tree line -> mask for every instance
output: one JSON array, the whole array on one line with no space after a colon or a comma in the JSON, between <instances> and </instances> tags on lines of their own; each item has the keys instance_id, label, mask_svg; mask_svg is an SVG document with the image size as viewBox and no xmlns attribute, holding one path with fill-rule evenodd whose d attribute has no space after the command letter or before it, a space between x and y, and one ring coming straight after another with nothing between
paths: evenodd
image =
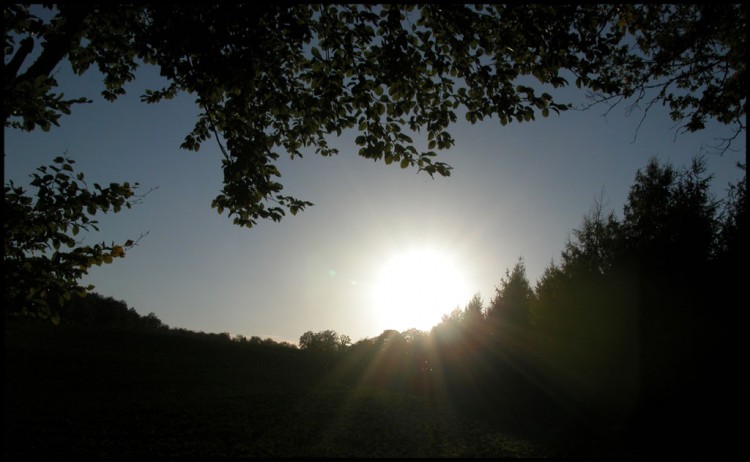
<instances>
[{"instance_id":1,"label":"tree line","mask_svg":"<svg viewBox=\"0 0 750 462\"><path fill-rule=\"evenodd\" d=\"M59 314L58 325L83 326L102 329L111 329L145 331L171 335L199 338L222 342L231 342L244 345L267 346L297 349L297 345L284 341L277 341L269 337L263 338L256 336L233 335L227 332L215 333L211 332L197 331L179 327L171 327L162 321L155 313L151 312L146 315L139 314L133 307L129 307L125 301L116 299L110 296L105 296L96 292L87 292L81 295L77 294L57 305L57 300L48 300L49 305L53 307ZM5 313L14 317L18 315Z\"/></svg>"},{"instance_id":2,"label":"tree line","mask_svg":"<svg viewBox=\"0 0 750 462\"><path fill-rule=\"evenodd\" d=\"M486 306L478 293L463 308L457 307L429 331L387 331L373 339L360 340L347 349L350 368L359 361L361 379L431 393L443 392L467 406L486 406L498 399L501 390L519 398L539 387L550 398L593 425L620 426L642 441L663 437L665 430L685 438L709 439L734 434L739 445L747 428L746 406L747 366L747 227L746 176L728 187L726 196L718 200L710 191L712 176L706 172L705 158L696 156L689 168L678 168L652 158L636 175L621 214L605 210L597 200L570 236L556 263L553 259L534 286L529 282L522 257L505 275ZM332 353L342 348L331 343Z\"/></svg>"},{"instance_id":3,"label":"tree line","mask_svg":"<svg viewBox=\"0 0 750 462\"><path fill-rule=\"evenodd\" d=\"M744 351L747 212L745 178L730 186L725 197L718 199L710 193L712 177L706 171L704 158L697 157L689 168L679 168L653 160L637 172L621 214L605 210L600 200L594 203L578 228L573 230L559 257L547 266L534 286L527 278L523 258L507 270L487 305L477 293L463 308L457 307L428 332L411 329L401 332L386 329L381 335L352 342L350 337L332 330L303 332L297 345L253 336L207 333L166 326L153 312L143 317L125 303L94 293L75 297L60 306L62 323L104 327L130 328L209 337L251 345L281 346L340 357L347 356L347 361L371 368L369 380L417 383L438 375L451 375L459 381L456 368L501 368L514 361L541 378L550 381L570 399L592 408L624 413L645 396L667 404L704 383L694 377L696 363L718 375L737 367L738 353Z\"/></svg>"},{"instance_id":4,"label":"tree line","mask_svg":"<svg viewBox=\"0 0 750 462\"><path fill-rule=\"evenodd\" d=\"M73 297L60 306L61 323L107 328L136 329L244 345L298 349L336 376L363 385L419 393L452 401L464 409L490 413L522 406L515 411L539 420L550 412L547 407L562 406L592 425L621 425L645 438L663 428L686 430L687 424L703 429L709 421L696 421L695 415L709 415L715 431L736 432L722 415L723 410L746 402L746 341L747 213L745 177L728 187L726 196L719 199L710 194L712 176L707 174L704 159L698 156L687 169L652 159L637 172L621 214L606 210L599 199L571 233L558 259L551 262L533 286L528 279L522 257L505 273L488 304L477 293L467 304L448 313L428 332L412 329L404 331L387 330L376 337L356 340L332 330L303 332L297 345L261 337L199 332L166 326L153 312L143 317L124 302L93 293ZM738 428L746 428L746 416Z\"/></svg>"}]
</instances>

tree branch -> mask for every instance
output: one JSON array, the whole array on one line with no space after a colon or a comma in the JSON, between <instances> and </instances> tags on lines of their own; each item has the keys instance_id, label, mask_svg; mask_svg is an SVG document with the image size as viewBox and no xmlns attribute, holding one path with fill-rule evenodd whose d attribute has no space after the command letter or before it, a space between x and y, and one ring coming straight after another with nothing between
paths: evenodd
<instances>
[{"instance_id":1,"label":"tree branch","mask_svg":"<svg viewBox=\"0 0 750 462\"><path fill-rule=\"evenodd\" d=\"M5 67L4 71L5 77L5 85L7 86L15 79L20 67L34 47L34 41L32 37L27 37L20 42L20 46L16 53L11 60Z\"/></svg>"},{"instance_id":2,"label":"tree branch","mask_svg":"<svg viewBox=\"0 0 750 462\"><path fill-rule=\"evenodd\" d=\"M14 79L14 83L17 83L34 79L40 76L48 76L65 56L70 50L75 41L79 39L84 27L84 22L91 12L90 7L75 4L67 7L63 16L62 12L58 14L58 17L63 17L63 22L58 31L46 35L42 53L26 72Z\"/></svg>"}]
</instances>

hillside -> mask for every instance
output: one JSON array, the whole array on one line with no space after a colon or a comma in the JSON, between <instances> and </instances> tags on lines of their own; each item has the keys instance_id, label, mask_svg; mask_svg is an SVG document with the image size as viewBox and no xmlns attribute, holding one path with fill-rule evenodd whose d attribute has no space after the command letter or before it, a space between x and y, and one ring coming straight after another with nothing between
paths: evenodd
<instances>
[{"instance_id":1,"label":"hillside","mask_svg":"<svg viewBox=\"0 0 750 462\"><path fill-rule=\"evenodd\" d=\"M288 348L251 345L159 333L49 325L11 319L5 325L4 456L125 456L274 457L315 456L390 457L465 456L518 457L544 455L546 450L509 433L500 431L478 420L462 417L452 408L433 399L404 392L357 385L353 374L336 374L335 360Z\"/></svg>"}]
</instances>

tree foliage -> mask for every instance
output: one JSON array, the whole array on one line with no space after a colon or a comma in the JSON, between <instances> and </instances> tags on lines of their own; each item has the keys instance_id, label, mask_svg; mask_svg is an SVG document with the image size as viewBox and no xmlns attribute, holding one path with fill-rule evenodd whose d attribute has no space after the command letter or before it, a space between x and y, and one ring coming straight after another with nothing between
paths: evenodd
<instances>
[{"instance_id":1,"label":"tree foliage","mask_svg":"<svg viewBox=\"0 0 750 462\"><path fill-rule=\"evenodd\" d=\"M299 340L299 348L304 350L320 352L340 352L345 350L351 343L351 339L345 335L340 335L331 329L315 333L308 331L302 334Z\"/></svg>"},{"instance_id":2,"label":"tree foliage","mask_svg":"<svg viewBox=\"0 0 750 462\"><path fill-rule=\"evenodd\" d=\"M138 314L134 308L129 308L125 302L111 297L106 297L94 292L88 292L81 296L74 296L61 307L61 317L63 323L104 328L119 328L155 331L160 330L165 331L169 328L152 312L144 316Z\"/></svg>"},{"instance_id":3,"label":"tree foliage","mask_svg":"<svg viewBox=\"0 0 750 462\"><path fill-rule=\"evenodd\" d=\"M627 43L616 48L607 65L599 68L595 86L601 90L594 99L615 104L633 96L632 107L645 102L644 116L652 106L658 103L668 106L672 119L681 125L682 130L691 132L703 129L709 119L736 126L735 137L744 130L747 111L746 90L746 45L747 29L746 18L747 8L741 4L706 3L702 4L665 4L619 5L614 8L616 12L612 27L620 33L627 32L634 43L636 52ZM733 137L723 140L727 149Z\"/></svg>"},{"instance_id":4,"label":"tree foliage","mask_svg":"<svg viewBox=\"0 0 750 462\"><path fill-rule=\"evenodd\" d=\"M459 344L473 337L475 341L477 336L481 336L487 333L485 318L486 310L480 295L476 293L463 309L458 306L450 312L443 315L440 322L432 328L431 332L437 341L444 343L450 344L452 348L459 348Z\"/></svg>"},{"instance_id":5,"label":"tree foliage","mask_svg":"<svg viewBox=\"0 0 750 462\"><path fill-rule=\"evenodd\" d=\"M534 294L527 277L523 259L519 258L512 270L506 270L506 276L502 278L500 287L496 289L496 294L490 304L487 314L487 318L496 330L504 325L519 328L529 327L531 320L531 306Z\"/></svg>"},{"instance_id":6,"label":"tree foliage","mask_svg":"<svg viewBox=\"0 0 750 462\"><path fill-rule=\"evenodd\" d=\"M644 170L639 170L624 207L624 225L628 250L647 254L652 258L678 267L683 255L689 255L693 261L685 263L703 264L711 259L716 246L715 240L718 235L718 202L710 195L709 188L712 177L706 174L705 159L696 157L689 169L677 171L669 164L662 166L652 158ZM691 252L683 252L687 247Z\"/></svg>"},{"instance_id":7,"label":"tree foliage","mask_svg":"<svg viewBox=\"0 0 750 462\"><path fill-rule=\"evenodd\" d=\"M658 305L652 309L663 314L667 309L678 310L687 316L692 302L680 305L678 300L689 301L692 294L702 290L701 281L707 277L722 248L720 242L721 230L732 224L737 216L741 221L745 213L732 207L724 219L724 226L719 213L721 201L714 198L709 189L712 177L706 174L704 157L696 157L689 168L677 169L668 163L662 164L653 157L643 169L638 170L624 206L622 219L618 219L613 212L604 213L599 201L584 218L561 254L561 264L548 267L536 285L537 298L560 309L573 310L582 306L585 297L593 297L598 305L606 305L613 292L610 283L616 281L624 287L632 283L637 285L627 289L638 293L640 305L650 300ZM667 317L665 322L676 322L678 315L676 310L673 318ZM595 288L609 286L609 294ZM652 314L647 310L641 317L645 320ZM730 245L736 250L739 239ZM661 294L658 302L654 302L654 296ZM563 321L555 317L554 325Z\"/></svg>"},{"instance_id":8,"label":"tree foliage","mask_svg":"<svg viewBox=\"0 0 750 462\"><path fill-rule=\"evenodd\" d=\"M33 197L10 179L4 187L3 215L4 243L3 263L4 293L4 309L6 313L23 314L47 318L59 323L58 308L74 294L82 295L93 286L83 287L78 281L91 267L110 263L116 258L124 257L126 250L137 244L129 239L124 244L104 243L85 245L75 237L82 231L98 230L97 221L92 218L98 213L118 212L124 207L130 209L137 199L134 191L138 185L112 183L105 188L94 182L92 189L86 184L83 172L74 172L72 159L57 157L52 165L39 167L29 183L36 191Z\"/></svg>"},{"instance_id":9,"label":"tree foliage","mask_svg":"<svg viewBox=\"0 0 750 462\"><path fill-rule=\"evenodd\" d=\"M719 252L720 257L729 257L730 261L729 266L733 268L745 268L746 272L747 244L748 227L747 220L747 183L746 174L735 183L730 185L724 205L718 240ZM738 164L739 168L746 172L746 164Z\"/></svg>"},{"instance_id":10,"label":"tree foliage","mask_svg":"<svg viewBox=\"0 0 750 462\"><path fill-rule=\"evenodd\" d=\"M746 221L747 210L742 203L745 179L732 186L726 199L718 201L710 192L711 176L706 173L704 159L697 156L689 167L679 169L652 158L644 168L638 171L619 220L613 213L603 213L598 202L562 251L562 265L550 265L537 283L535 310L541 353L568 373L573 373L580 387L587 387L583 400L595 402L594 396L632 412L632 429L645 432L664 425L681 426L690 413L710 415L712 422L718 420L716 399L730 407L747 382L717 383L715 377L736 374L746 358L746 292L744 281L747 271L746 248L747 234L736 234Z\"/></svg>"},{"instance_id":11,"label":"tree foliage","mask_svg":"<svg viewBox=\"0 0 750 462\"><path fill-rule=\"evenodd\" d=\"M604 274L612 268L621 249L618 248L618 240L621 234L620 225L613 211L604 212L601 200L597 200L587 215L585 215L579 228L572 231L573 239L569 239L561 255L561 265L566 273L572 275L592 276Z\"/></svg>"},{"instance_id":12,"label":"tree foliage","mask_svg":"<svg viewBox=\"0 0 750 462\"><path fill-rule=\"evenodd\" d=\"M82 99L63 99L51 71L65 59L78 75L95 65L104 76L103 96L110 101L125 93L124 84L134 79L141 64L157 66L167 86L147 90L141 99L151 104L184 92L194 96L201 113L181 147L195 151L213 135L223 154L224 187L211 205L220 213L227 211L237 225L251 227L260 219L280 220L287 210L293 215L312 203L284 194L277 162L282 154L298 158L306 148L326 157L338 153L327 141L347 129L357 129L358 155L439 175L450 175L450 166L438 160L436 151L450 148L455 142L448 130L461 114L472 123L496 116L501 124L529 121L570 107L544 90L562 87L571 79L605 101L634 97L636 105L654 88L648 107L659 101L669 106L676 121L685 121L687 131L701 130L707 117L743 128L746 107L745 36L745 8L738 5L553 5L535 4L455 5L279 4L249 2L217 5L98 5L58 4L44 19L24 5L4 5L5 39L4 113L6 127L47 129ZM521 83L525 76L537 79L537 89ZM421 144L412 139L413 133L427 135Z\"/></svg>"}]
</instances>

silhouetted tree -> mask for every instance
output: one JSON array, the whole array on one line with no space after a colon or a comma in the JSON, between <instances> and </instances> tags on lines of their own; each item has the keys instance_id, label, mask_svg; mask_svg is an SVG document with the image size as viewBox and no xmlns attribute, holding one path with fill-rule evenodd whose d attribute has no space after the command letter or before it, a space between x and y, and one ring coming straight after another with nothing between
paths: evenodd
<instances>
[{"instance_id":1,"label":"silhouetted tree","mask_svg":"<svg viewBox=\"0 0 750 462\"><path fill-rule=\"evenodd\" d=\"M746 330L733 327L739 321L746 320L745 311L732 298L743 295L735 289L738 282L727 272L721 257L721 226L718 218L718 203L709 192L710 176L706 176L702 160L697 158L690 169L675 172L668 166L660 166L652 162L637 178L628 201L623 225L627 231L626 242L637 275L641 397L631 427L648 433L655 428L670 425L694 439L714 441L747 426L747 417L739 419L736 426L725 421L718 409L734 406L746 399L746 390L740 391L736 382L746 384L746 370L737 370L745 358ZM715 379L722 377L733 377L723 386ZM699 451L704 454L711 450L709 445L701 445ZM688 424L693 416L699 416L700 423ZM737 268L746 268L747 260Z\"/></svg>"},{"instance_id":2,"label":"silhouetted tree","mask_svg":"<svg viewBox=\"0 0 750 462\"><path fill-rule=\"evenodd\" d=\"M340 336L333 330L327 330L315 333L311 331L306 332L300 337L299 344L299 348L305 350L321 352L339 352L345 350L351 342L350 338L345 335Z\"/></svg>"},{"instance_id":3,"label":"silhouetted tree","mask_svg":"<svg viewBox=\"0 0 750 462\"><path fill-rule=\"evenodd\" d=\"M303 148L314 148L316 153L327 157L339 152L327 143L330 135L354 128L360 133L354 140L360 156L447 177L452 169L433 150L449 149L455 142L448 130L461 108L471 124L496 115L501 124L528 121L570 108L539 88L517 84L520 78L533 77L543 86L562 87L569 84L564 74L594 94L594 102L647 101L646 111L656 102L669 106L672 117L687 131L701 130L708 118L737 127L736 135L725 140L726 148L743 129L747 109L745 39L746 11L740 4L674 5L561 5L529 4L457 5L281 4L247 2L230 4L59 4L38 6L51 11L37 14L29 4L3 5L5 52L3 107L5 128L47 130L76 104L90 102L84 98L65 99L58 91L54 71L66 60L79 76L95 64L104 78L104 99L116 100L141 64L156 65L167 82L163 88L147 89L140 99L152 104L182 93L193 94L201 113L180 147L195 151L213 135L223 155L224 187L211 205L221 214L226 210L236 225L251 227L260 219L280 220L288 212L294 215L312 203L284 194L277 162L282 153L301 158ZM61 298L81 289L74 283L93 264L122 255L123 246L81 247L84 258L59 273L48 268L58 260L30 259L5 265L6 308L52 317L39 294L57 290ZM6 188L4 214L15 217L11 231L19 241L5 246L5 255L27 251L50 236L32 226L30 235L18 232L28 221L27 200L14 187ZM126 183L109 187L116 195L90 209L78 197L74 221L86 210L116 208L133 193ZM55 225L53 242L66 236L68 223L55 218L61 210L38 208ZM403 128L426 133L426 150L420 150ZM75 193L56 190L57 203L67 204Z\"/></svg>"},{"instance_id":4,"label":"silhouetted tree","mask_svg":"<svg viewBox=\"0 0 750 462\"><path fill-rule=\"evenodd\" d=\"M580 226L573 230L561 254L560 264L550 263L537 282L532 307L534 327L532 348L543 365L542 371L552 383L552 387L565 396L564 401L575 409L574 413L586 419L598 418L602 412L612 416L627 412L633 401L636 376L636 316L633 278L621 268L620 260L622 255L622 227L613 212L604 212L600 198L583 218ZM622 422L611 422L616 425Z\"/></svg>"},{"instance_id":5,"label":"silhouetted tree","mask_svg":"<svg viewBox=\"0 0 750 462\"><path fill-rule=\"evenodd\" d=\"M226 209L237 225L253 226L257 219L281 219L287 209L293 214L311 204L283 194L276 163L282 150L296 158L307 145L326 157L338 151L327 144L327 136L354 127L361 133L355 140L361 156L448 176L451 167L435 160L435 149L448 149L455 143L447 128L458 119L455 111L462 106L470 123L497 115L501 124L534 120L537 111L544 116L569 108L549 94L516 82L525 75L555 88L569 84L565 76L610 102L630 98L669 105L672 116L689 131L701 130L707 117L742 128L746 109L745 36L746 16L744 6L720 3L704 5L561 5L527 4L457 5L279 4L245 2L219 5L163 5L56 4L47 20L24 4L4 5L5 42L4 113L6 127L46 130L83 99L64 100L52 72L67 58L77 75L96 65L104 78L104 98L116 100L142 63L158 66L167 86L146 91L141 99L151 104L184 92L194 95L201 114L181 147L195 150L214 134L223 154L224 188L212 204L220 214ZM420 152L402 128L427 131L427 151Z\"/></svg>"},{"instance_id":6,"label":"silhouetted tree","mask_svg":"<svg viewBox=\"0 0 750 462\"><path fill-rule=\"evenodd\" d=\"M461 336L461 324L463 316L463 312L458 306L449 313L446 313L441 316L441 321L430 330L432 334L438 342L447 343L455 343Z\"/></svg>"},{"instance_id":7,"label":"silhouetted tree","mask_svg":"<svg viewBox=\"0 0 750 462\"><path fill-rule=\"evenodd\" d=\"M561 264L563 271L572 277L579 275L587 277L602 275L611 270L622 251L620 247L622 239L620 225L613 211L604 212L601 197L594 204L588 214L584 216L580 227L572 231L573 239L569 239L561 255Z\"/></svg>"},{"instance_id":8,"label":"silhouetted tree","mask_svg":"<svg viewBox=\"0 0 750 462\"><path fill-rule=\"evenodd\" d=\"M644 170L639 170L624 207L623 223L625 246L638 282L642 373L645 378L644 386L664 387L663 393L674 386L681 375L676 373L676 368L688 367L685 363L696 342L701 323L699 319L705 316L705 309L698 300L702 297L702 281L708 276L708 267L717 232L716 205L708 192L710 177L702 176L705 170L703 162L697 158L690 170L677 172L670 164L662 165L652 158Z\"/></svg>"},{"instance_id":9,"label":"silhouetted tree","mask_svg":"<svg viewBox=\"0 0 750 462\"><path fill-rule=\"evenodd\" d=\"M677 259L681 259L680 255L687 255L698 264L705 263L710 259L716 233L717 222L716 218L717 204L711 197L709 191L711 176L705 176L705 159L696 158L690 169L678 172L670 164L660 165L656 159L651 159L645 169L638 171L624 208L623 226L628 251L638 253L649 265L663 267L667 265L680 269L684 268ZM691 252L684 252L687 247Z\"/></svg>"},{"instance_id":10,"label":"silhouetted tree","mask_svg":"<svg viewBox=\"0 0 750 462\"><path fill-rule=\"evenodd\" d=\"M717 314L720 328L713 341L717 362L725 365L725 372L735 366L734 362L747 365L747 318L748 295L747 290L748 270L748 252L747 245L748 233L747 181L746 174L739 180L730 186L722 214L715 263L712 272L715 287L724 287L725 289L713 294L717 297L711 303L728 308ZM726 355L727 351L743 352L743 356L737 360L731 355ZM744 379L737 382L747 383L747 377L744 373ZM743 164L738 165L744 172L747 167Z\"/></svg>"},{"instance_id":11,"label":"silhouetted tree","mask_svg":"<svg viewBox=\"0 0 750 462\"><path fill-rule=\"evenodd\" d=\"M537 281L534 288L534 297L532 301L530 312L532 325L538 327L553 328L560 325L555 320L557 312L554 307L560 304L561 300L565 293L563 284L565 275L559 266L552 260L544 269Z\"/></svg>"},{"instance_id":12,"label":"silhouetted tree","mask_svg":"<svg viewBox=\"0 0 750 462\"><path fill-rule=\"evenodd\" d=\"M709 192L711 176L705 174L705 161L697 156L689 168L678 169L653 159L637 173L619 222L613 213L604 214L598 202L564 248L560 266L550 264L537 284L534 311L536 318L536 345L551 364L559 366L561 388L566 374L571 374L568 391L582 400L601 406L614 406L621 411L634 410L627 428L644 441L666 447L670 445L653 437L660 429L671 428L674 433L713 441L722 433L740 434L730 425L719 424L718 401L729 407L746 392L735 381L722 387L714 377L735 374L745 355L744 331L734 322L746 318L744 309L727 319L727 307L738 305L730 299L744 296L732 288L744 285L729 275L722 235L724 229L718 216L719 203ZM746 275L746 261L735 266ZM734 224L732 211L724 214ZM710 451L709 445L702 445L700 451ZM698 415L707 421L695 421Z\"/></svg>"},{"instance_id":13,"label":"silhouetted tree","mask_svg":"<svg viewBox=\"0 0 750 462\"><path fill-rule=\"evenodd\" d=\"M164 325L160 319L152 312L151 312L140 320L140 325L144 328L150 330L157 330L163 327ZM227 340L231 339L228 333L224 333L223 337Z\"/></svg>"},{"instance_id":14,"label":"silhouetted tree","mask_svg":"<svg viewBox=\"0 0 750 462\"><path fill-rule=\"evenodd\" d=\"M506 276L502 278L500 287L496 289L496 294L487 310L487 320L490 324L493 335L500 335L500 330L506 327L515 330L528 328L530 324L531 305L533 297L533 293L526 275L524 260L520 258L511 271L506 269Z\"/></svg>"},{"instance_id":15,"label":"silhouetted tree","mask_svg":"<svg viewBox=\"0 0 750 462\"><path fill-rule=\"evenodd\" d=\"M746 164L738 164L738 168L742 169L745 173L742 178L735 183L730 185L724 206L719 235L719 253L722 257L731 259L727 266L734 268L738 271L746 270L747 242L747 220L748 210L746 198L747 194Z\"/></svg>"},{"instance_id":16,"label":"silhouetted tree","mask_svg":"<svg viewBox=\"0 0 750 462\"><path fill-rule=\"evenodd\" d=\"M465 307L462 320L466 330L475 334L479 334L483 328L485 317L485 310L481 296L477 293L472 298Z\"/></svg>"},{"instance_id":17,"label":"silhouetted tree","mask_svg":"<svg viewBox=\"0 0 750 462\"><path fill-rule=\"evenodd\" d=\"M153 312L143 316L139 315L134 308L128 308L126 302L103 296L95 292L88 292L84 296L74 295L59 308L63 323L68 324L115 328L135 329L156 331L169 329Z\"/></svg>"}]
</instances>

